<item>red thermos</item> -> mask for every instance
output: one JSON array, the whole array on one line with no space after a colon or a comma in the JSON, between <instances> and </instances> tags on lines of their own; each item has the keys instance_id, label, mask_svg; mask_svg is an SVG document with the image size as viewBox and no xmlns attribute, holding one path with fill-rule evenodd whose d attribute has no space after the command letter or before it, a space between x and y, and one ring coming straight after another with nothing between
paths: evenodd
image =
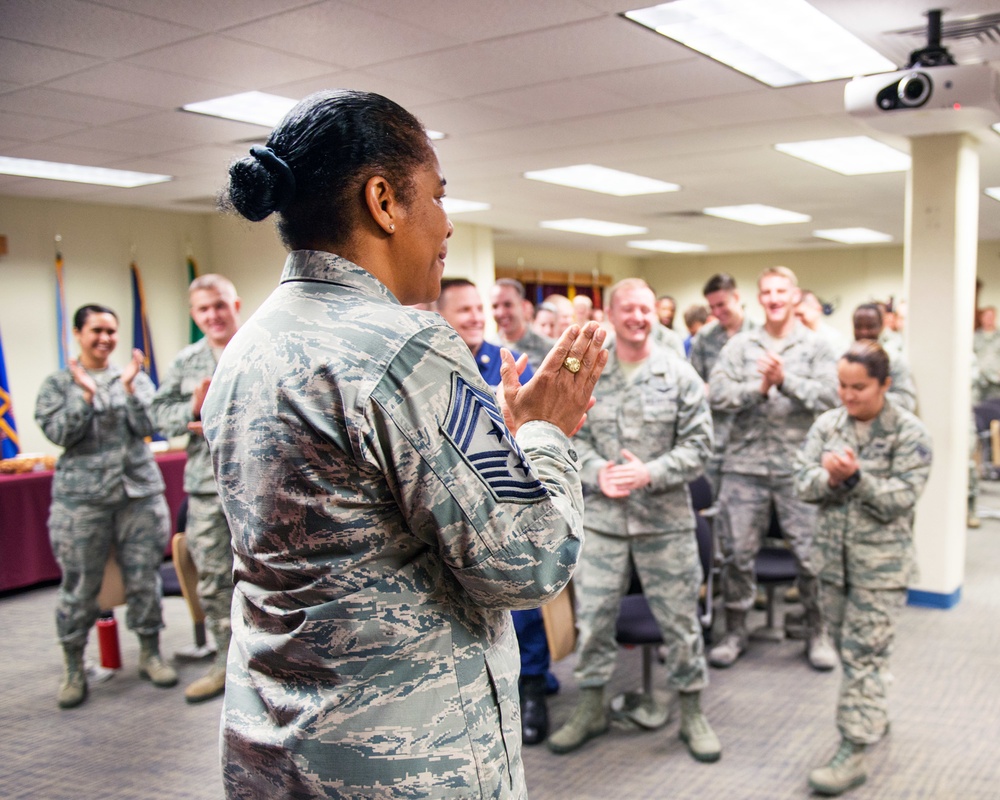
<instances>
[{"instance_id":1,"label":"red thermos","mask_svg":"<svg viewBox=\"0 0 1000 800\"><path fill-rule=\"evenodd\" d=\"M108 669L120 669L122 665L116 621L113 612L107 612L107 615L98 619L97 626L99 646L102 666Z\"/></svg>"}]
</instances>

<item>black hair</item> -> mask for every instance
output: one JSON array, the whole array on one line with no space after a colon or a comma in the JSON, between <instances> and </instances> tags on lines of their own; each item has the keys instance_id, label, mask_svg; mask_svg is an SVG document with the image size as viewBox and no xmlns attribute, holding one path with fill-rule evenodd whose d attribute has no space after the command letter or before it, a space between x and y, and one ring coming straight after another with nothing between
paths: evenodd
<instances>
[{"instance_id":1,"label":"black hair","mask_svg":"<svg viewBox=\"0 0 1000 800\"><path fill-rule=\"evenodd\" d=\"M731 292L736 290L737 286L735 279L729 273L719 273L712 276L704 286L703 291L703 296L719 291L727 291Z\"/></svg>"},{"instance_id":2,"label":"black hair","mask_svg":"<svg viewBox=\"0 0 1000 800\"><path fill-rule=\"evenodd\" d=\"M860 364L865 367L868 376L876 379L880 385L884 385L890 374L890 366L889 357L878 343L870 340L861 340L853 343L842 357L846 362Z\"/></svg>"},{"instance_id":3,"label":"black hair","mask_svg":"<svg viewBox=\"0 0 1000 800\"><path fill-rule=\"evenodd\" d=\"M82 329L90 315L104 313L111 314L117 321L119 316L111 309L105 306L96 304L88 304L77 309L73 317L73 328L78 331Z\"/></svg>"},{"instance_id":4,"label":"black hair","mask_svg":"<svg viewBox=\"0 0 1000 800\"><path fill-rule=\"evenodd\" d=\"M877 316L880 326L884 321L883 312L877 303L863 303L856 307L853 313L852 319L856 318L859 312L869 312L873 313Z\"/></svg>"},{"instance_id":5,"label":"black hair","mask_svg":"<svg viewBox=\"0 0 1000 800\"><path fill-rule=\"evenodd\" d=\"M399 202L405 206L412 196L414 172L431 158L433 151L425 129L416 117L394 102L376 93L345 90L317 92L300 101L272 132L265 147L251 147L251 155L233 162L229 168L230 181L219 202L222 209L234 211L254 222L278 212L277 228L283 244L290 250L307 249L321 242L338 244L346 242L355 223L365 183L374 175L381 175L391 183Z\"/></svg>"}]
</instances>

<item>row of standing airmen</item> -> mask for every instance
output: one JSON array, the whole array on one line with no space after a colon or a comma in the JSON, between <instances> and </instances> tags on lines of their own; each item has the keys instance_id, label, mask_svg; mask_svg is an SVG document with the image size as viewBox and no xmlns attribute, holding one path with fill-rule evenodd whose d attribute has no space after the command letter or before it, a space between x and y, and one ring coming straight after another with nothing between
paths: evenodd
<instances>
[{"instance_id":1,"label":"row of standing airmen","mask_svg":"<svg viewBox=\"0 0 1000 800\"><path fill-rule=\"evenodd\" d=\"M610 728L606 689L616 662L615 621L634 568L664 639L670 688L680 694L680 737L697 760L711 762L721 757L721 745L699 706L708 675L696 605L701 576L688 484L704 471L711 481L719 509L714 524L722 555L721 577L727 632L706 656L713 667L731 667L748 648L747 614L756 596L754 561L774 512L798 564L798 585L808 631L806 657L814 669L828 672L840 661L845 669L836 718L843 742L832 760L809 775L814 790L835 795L865 780L864 750L889 728L885 686L894 620L915 570L911 539L913 507L930 471L929 434L914 415L916 392L898 343L884 334L880 307L865 303L854 312L855 343L852 347L830 326L803 324L794 312L804 298L790 269L766 269L757 282L765 323L759 328L745 314L734 278L723 273L710 278L703 291L716 322L694 335L687 364L679 336L657 322L655 296L644 280L626 279L610 289L606 324L611 358L594 391L597 402L576 438L585 495L585 545L574 580L577 600L579 701L569 720L547 738L550 751L568 754ZM445 280L436 307L469 347L485 381L494 388L500 381L499 345L484 341L484 309L476 286L466 280ZM492 289L491 302L502 345L529 357L524 382L554 343L527 326L523 285L503 278ZM533 629L516 619L536 612L514 612L522 652L521 701L524 742L539 743L549 730L545 702L547 657L534 658Z\"/></svg>"},{"instance_id":2,"label":"row of standing airmen","mask_svg":"<svg viewBox=\"0 0 1000 800\"><path fill-rule=\"evenodd\" d=\"M794 273L779 267L762 274L757 285L766 323L758 329L745 315L734 279L715 275L703 290L716 321L693 338L688 365L677 335L656 323L653 291L639 279L620 282L609 295L612 358L595 391L598 402L577 438L585 493L587 542L576 577L580 647L576 673L582 697L570 720L547 739L551 751L566 754L609 729L604 690L615 664L614 619L634 565L667 645L671 687L681 694L681 737L697 760L715 761L722 748L700 708L700 695L709 678L695 611L700 574L687 483L706 471L719 498L715 528L721 548L727 634L707 655L713 667L731 666L747 648L746 615L755 597L753 562L773 507L799 564L799 586L809 632L806 654L815 669L833 669L839 651L845 674L837 716L843 744L832 762L809 776L814 788L835 793L864 779L861 751L881 737L887 726L884 677L891 640L891 619L902 604L913 567L908 525L931 460L926 431L911 414L916 397L900 352L890 351L890 380L879 380L879 358L864 354L841 364L841 371L891 393L895 401L867 420L852 415L844 393L856 390L840 376L842 408L833 411L806 437L819 415L837 402L836 345L797 322L794 313L799 294ZM88 694L82 649L98 613L96 598L109 549L117 549L128 596L127 624L140 638L140 673L160 687L177 684L176 672L159 655L160 612L157 571L169 525L162 482L143 440L157 430L169 436L190 433L184 487L189 497L187 534L199 577L198 592L219 651L210 670L184 691L190 703L224 693L233 586L230 537L201 428L200 409L219 356L239 326L239 297L228 279L208 274L190 286L191 314L206 338L180 352L156 394L136 353L123 371L109 363L117 340L117 318L109 308L85 305L73 320L81 357L44 382L35 415L46 436L65 448L54 485L49 531L63 574L55 616L67 666L57 700L64 709L81 704ZM533 610L513 612L522 652L520 692L524 741L545 740L548 727L544 693L553 689L540 613ZM500 381L499 346L483 341L482 306L474 285L447 281L437 307L469 346L485 381L494 388ZM501 281L492 290L501 343L539 365L553 342L529 329L523 315L524 289L515 281ZM878 339L881 320L878 306L863 306L854 314L857 339ZM834 451L843 459L835 467L822 463ZM870 569L875 549L883 567ZM817 506L823 511L815 544Z\"/></svg>"}]
</instances>

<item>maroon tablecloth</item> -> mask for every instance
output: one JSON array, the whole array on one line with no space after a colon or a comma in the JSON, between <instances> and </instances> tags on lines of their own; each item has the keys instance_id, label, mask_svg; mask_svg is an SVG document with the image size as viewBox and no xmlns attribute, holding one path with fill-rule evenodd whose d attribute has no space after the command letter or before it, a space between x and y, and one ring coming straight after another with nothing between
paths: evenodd
<instances>
[{"instance_id":1,"label":"maroon tablecloth","mask_svg":"<svg viewBox=\"0 0 1000 800\"><path fill-rule=\"evenodd\" d=\"M23 588L47 581L57 580L62 576L52 553L48 535L47 520L51 498L52 470L15 475L0 475L0 591ZM156 460L163 474L166 485L166 497L174 521L184 496L183 488L183 472L187 457L182 450L158 454Z\"/></svg>"}]
</instances>

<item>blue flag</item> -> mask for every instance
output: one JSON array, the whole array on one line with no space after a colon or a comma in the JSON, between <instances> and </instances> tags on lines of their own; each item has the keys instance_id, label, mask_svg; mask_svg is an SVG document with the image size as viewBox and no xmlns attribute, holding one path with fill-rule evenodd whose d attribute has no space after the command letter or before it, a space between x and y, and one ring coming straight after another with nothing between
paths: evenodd
<instances>
[{"instance_id":1,"label":"blue flag","mask_svg":"<svg viewBox=\"0 0 1000 800\"><path fill-rule=\"evenodd\" d=\"M19 454L20 450L5 365L2 346L2 341L0 341L0 458L11 458Z\"/></svg>"},{"instance_id":2,"label":"blue flag","mask_svg":"<svg viewBox=\"0 0 1000 800\"><path fill-rule=\"evenodd\" d=\"M137 264L133 261L130 266L133 298L133 347L141 350L144 356L144 368L154 385L158 387L158 377L153 349L153 344L147 316L145 300L141 278Z\"/></svg>"}]
</instances>

